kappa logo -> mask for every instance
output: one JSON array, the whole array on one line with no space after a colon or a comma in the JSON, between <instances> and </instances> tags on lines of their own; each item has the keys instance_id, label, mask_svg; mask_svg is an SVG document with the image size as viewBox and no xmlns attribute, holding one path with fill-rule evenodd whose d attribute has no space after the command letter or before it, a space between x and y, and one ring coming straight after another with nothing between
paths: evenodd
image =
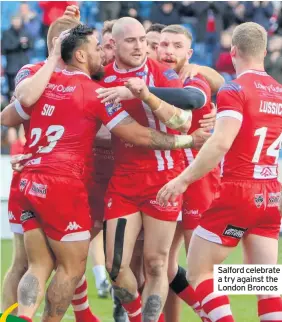
<instances>
[{"instance_id":1,"label":"kappa logo","mask_svg":"<svg viewBox=\"0 0 282 322\"><path fill-rule=\"evenodd\" d=\"M8 217L10 221L15 220L15 217L11 211L8 211Z\"/></svg>"},{"instance_id":2,"label":"kappa logo","mask_svg":"<svg viewBox=\"0 0 282 322\"><path fill-rule=\"evenodd\" d=\"M255 204L257 208L260 208L261 206L264 202L264 198L263 194L255 194L254 199Z\"/></svg>"},{"instance_id":3,"label":"kappa logo","mask_svg":"<svg viewBox=\"0 0 282 322\"><path fill-rule=\"evenodd\" d=\"M46 198L47 192L47 185L41 184L34 182L32 182L32 185L30 191L29 189L29 194L32 195L43 198Z\"/></svg>"},{"instance_id":4,"label":"kappa logo","mask_svg":"<svg viewBox=\"0 0 282 322\"><path fill-rule=\"evenodd\" d=\"M70 231L77 230L81 228L83 228L75 222L69 222L69 223L66 229L65 230L65 231L69 231L70 229Z\"/></svg>"},{"instance_id":5,"label":"kappa logo","mask_svg":"<svg viewBox=\"0 0 282 322\"><path fill-rule=\"evenodd\" d=\"M223 233L224 236L227 236L232 237L237 239L241 239L244 234L247 230L247 228L243 229L245 228L238 227L231 225L227 225L224 232Z\"/></svg>"},{"instance_id":6,"label":"kappa logo","mask_svg":"<svg viewBox=\"0 0 282 322\"><path fill-rule=\"evenodd\" d=\"M111 208L112 204L112 198L109 199L107 204L108 208Z\"/></svg>"},{"instance_id":7,"label":"kappa logo","mask_svg":"<svg viewBox=\"0 0 282 322\"><path fill-rule=\"evenodd\" d=\"M266 177L268 177L272 175L272 171L270 167L264 167L261 172L261 174L260 172L261 176Z\"/></svg>"},{"instance_id":8,"label":"kappa logo","mask_svg":"<svg viewBox=\"0 0 282 322\"><path fill-rule=\"evenodd\" d=\"M23 191L27 184L28 180L26 179L21 179L19 184L19 188L21 192Z\"/></svg>"},{"instance_id":9,"label":"kappa logo","mask_svg":"<svg viewBox=\"0 0 282 322\"><path fill-rule=\"evenodd\" d=\"M114 82L117 78L117 76L116 75L112 75L107 77L103 80L105 81L103 82L108 83Z\"/></svg>"}]
</instances>

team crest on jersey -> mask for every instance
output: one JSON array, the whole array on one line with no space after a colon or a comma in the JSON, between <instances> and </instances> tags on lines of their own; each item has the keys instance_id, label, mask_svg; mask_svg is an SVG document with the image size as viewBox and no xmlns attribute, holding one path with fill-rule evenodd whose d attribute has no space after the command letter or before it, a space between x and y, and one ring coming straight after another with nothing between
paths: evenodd
<instances>
[{"instance_id":1,"label":"team crest on jersey","mask_svg":"<svg viewBox=\"0 0 282 322\"><path fill-rule=\"evenodd\" d=\"M17 86L20 82L21 81L27 77L30 73L30 70L28 69L24 69L20 71L17 75L15 79L15 85Z\"/></svg>"},{"instance_id":2,"label":"team crest on jersey","mask_svg":"<svg viewBox=\"0 0 282 322\"><path fill-rule=\"evenodd\" d=\"M264 195L262 194L255 194L254 199L255 204L257 208L260 208L264 202Z\"/></svg>"},{"instance_id":3,"label":"team crest on jersey","mask_svg":"<svg viewBox=\"0 0 282 322\"><path fill-rule=\"evenodd\" d=\"M43 198L46 198L47 192L47 185L41 184L34 182L32 182L32 185L30 191L29 189L29 194L32 195Z\"/></svg>"},{"instance_id":4,"label":"team crest on jersey","mask_svg":"<svg viewBox=\"0 0 282 322\"><path fill-rule=\"evenodd\" d=\"M112 102L110 103L106 103L105 106L107 112L109 116L111 116L115 113L122 107L121 103L115 104Z\"/></svg>"},{"instance_id":5,"label":"team crest on jersey","mask_svg":"<svg viewBox=\"0 0 282 322\"><path fill-rule=\"evenodd\" d=\"M136 75L136 76L141 77L148 75L147 74L147 72L145 71L139 71L141 72L137 72Z\"/></svg>"},{"instance_id":6,"label":"team crest on jersey","mask_svg":"<svg viewBox=\"0 0 282 322\"><path fill-rule=\"evenodd\" d=\"M178 79L179 78L177 74L173 69L170 69L165 71L164 70L163 74L166 78L168 80Z\"/></svg>"},{"instance_id":7,"label":"team crest on jersey","mask_svg":"<svg viewBox=\"0 0 282 322\"><path fill-rule=\"evenodd\" d=\"M261 174L260 172L261 176L262 176L266 178L270 176L272 176L272 169L269 167L264 167L261 172Z\"/></svg>"},{"instance_id":8,"label":"team crest on jersey","mask_svg":"<svg viewBox=\"0 0 282 322\"><path fill-rule=\"evenodd\" d=\"M116 75L112 75L107 77L103 80L105 81L103 82L108 83L114 82L117 78L117 76Z\"/></svg>"},{"instance_id":9,"label":"team crest on jersey","mask_svg":"<svg viewBox=\"0 0 282 322\"><path fill-rule=\"evenodd\" d=\"M21 179L19 185L19 190L22 192L26 186L28 181L27 179Z\"/></svg>"}]
</instances>

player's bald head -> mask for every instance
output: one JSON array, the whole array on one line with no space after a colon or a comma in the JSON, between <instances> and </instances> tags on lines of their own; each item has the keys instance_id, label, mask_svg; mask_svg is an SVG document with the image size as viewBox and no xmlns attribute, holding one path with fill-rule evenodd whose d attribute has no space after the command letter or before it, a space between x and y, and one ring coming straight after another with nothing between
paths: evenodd
<instances>
[{"instance_id":1,"label":"player's bald head","mask_svg":"<svg viewBox=\"0 0 282 322\"><path fill-rule=\"evenodd\" d=\"M260 25L256 23L252 22L248 22L239 25L235 28L232 37L232 46L236 46L239 52L239 55L244 58L254 58L263 59L266 53L267 43L267 33L265 29Z\"/></svg>"},{"instance_id":2,"label":"player's bald head","mask_svg":"<svg viewBox=\"0 0 282 322\"><path fill-rule=\"evenodd\" d=\"M123 38L133 33L144 33L145 35L145 30L142 24L137 20L133 18L129 17L125 17L118 19L114 24L112 30L112 36L115 41L120 38Z\"/></svg>"}]
</instances>

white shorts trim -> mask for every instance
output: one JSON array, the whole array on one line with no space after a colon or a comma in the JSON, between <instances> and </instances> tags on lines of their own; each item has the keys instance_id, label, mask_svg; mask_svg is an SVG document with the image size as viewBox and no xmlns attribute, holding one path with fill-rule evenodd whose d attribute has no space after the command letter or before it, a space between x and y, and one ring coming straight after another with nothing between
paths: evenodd
<instances>
[{"instance_id":1,"label":"white shorts trim","mask_svg":"<svg viewBox=\"0 0 282 322\"><path fill-rule=\"evenodd\" d=\"M220 237L214 233L211 232L200 226L197 226L197 227L194 232L195 232L196 235L204 239L218 244L222 244L222 241Z\"/></svg>"},{"instance_id":2,"label":"white shorts trim","mask_svg":"<svg viewBox=\"0 0 282 322\"><path fill-rule=\"evenodd\" d=\"M23 231L22 224L10 223L10 227L12 232L15 233L21 234L25 233Z\"/></svg>"},{"instance_id":3,"label":"white shorts trim","mask_svg":"<svg viewBox=\"0 0 282 322\"><path fill-rule=\"evenodd\" d=\"M81 232L71 233L66 235L62 237L61 241L68 242L77 241L81 241L90 239L90 232L88 231L83 231Z\"/></svg>"}]
</instances>

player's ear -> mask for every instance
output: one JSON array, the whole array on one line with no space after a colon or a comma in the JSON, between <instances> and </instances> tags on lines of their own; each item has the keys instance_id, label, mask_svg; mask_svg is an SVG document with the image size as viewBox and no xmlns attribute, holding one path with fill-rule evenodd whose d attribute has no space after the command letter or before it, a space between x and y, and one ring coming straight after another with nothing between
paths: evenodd
<instances>
[{"instance_id":1,"label":"player's ear","mask_svg":"<svg viewBox=\"0 0 282 322\"><path fill-rule=\"evenodd\" d=\"M231 48L230 53L231 57L235 57L237 52L237 47L235 46L231 46Z\"/></svg>"},{"instance_id":2,"label":"player's ear","mask_svg":"<svg viewBox=\"0 0 282 322\"><path fill-rule=\"evenodd\" d=\"M85 63L86 61L87 56L85 51L81 49L75 51L75 56L76 60L80 63Z\"/></svg>"},{"instance_id":3,"label":"player's ear","mask_svg":"<svg viewBox=\"0 0 282 322\"><path fill-rule=\"evenodd\" d=\"M187 52L186 59L188 60L192 57L193 53L193 49L189 49Z\"/></svg>"},{"instance_id":4,"label":"player's ear","mask_svg":"<svg viewBox=\"0 0 282 322\"><path fill-rule=\"evenodd\" d=\"M112 49L116 49L116 43L114 39L110 39L109 41L111 46L114 48Z\"/></svg>"}]
</instances>

